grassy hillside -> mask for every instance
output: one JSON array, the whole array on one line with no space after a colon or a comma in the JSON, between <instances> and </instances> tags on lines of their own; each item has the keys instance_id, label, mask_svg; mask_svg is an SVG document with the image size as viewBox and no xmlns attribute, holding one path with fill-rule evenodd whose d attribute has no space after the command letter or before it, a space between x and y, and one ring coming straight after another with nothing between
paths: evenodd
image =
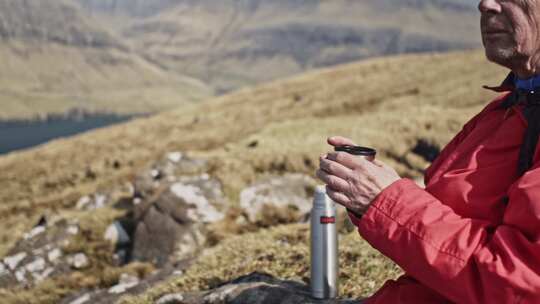
<instances>
[{"instance_id":1,"label":"grassy hillside","mask_svg":"<svg viewBox=\"0 0 540 304\"><path fill-rule=\"evenodd\" d=\"M73 108L83 109L94 112L139 113L154 112L174 108L182 104L207 98L213 93L202 83L192 78L171 74L131 53L112 48L81 48L52 43L9 41L0 45L0 63L3 67L0 71L0 119L21 118L30 118L51 113L61 113Z\"/></svg>"},{"instance_id":2,"label":"grassy hillside","mask_svg":"<svg viewBox=\"0 0 540 304\"><path fill-rule=\"evenodd\" d=\"M70 1L8 0L0 0L0 63L3 67L0 71L0 119L19 118L30 118L51 113L61 113L73 108L79 108L91 111L130 113L152 112L175 107L184 103L200 100L212 95L212 91L200 81L184 76L166 71L129 50L122 40L82 13L77 5Z\"/></svg>"},{"instance_id":3,"label":"grassy hillside","mask_svg":"<svg viewBox=\"0 0 540 304\"><path fill-rule=\"evenodd\" d=\"M303 172L313 175L318 161L318 155L328 149L324 141L327 136L337 134L351 137L361 144L376 147L380 152L380 158L394 166L403 176L419 176L428 162L411 152L420 139L442 146L460 129L462 124L485 105L494 95L480 88L481 84L496 84L504 77L504 71L485 61L482 53L477 51L439 55L412 55L367 61L314 72L294 78L240 91L202 104L187 106L177 110L67 139L58 140L28 151L10 154L0 158L0 257L45 211L71 209L80 196L128 179L143 166L170 151L187 151L210 158L213 175L221 179L228 196L234 200L240 189L262 172ZM87 170L93 171L95 178L88 178ZM115 159L121 166L110 166Z\"/></svg>"}]
</instances>

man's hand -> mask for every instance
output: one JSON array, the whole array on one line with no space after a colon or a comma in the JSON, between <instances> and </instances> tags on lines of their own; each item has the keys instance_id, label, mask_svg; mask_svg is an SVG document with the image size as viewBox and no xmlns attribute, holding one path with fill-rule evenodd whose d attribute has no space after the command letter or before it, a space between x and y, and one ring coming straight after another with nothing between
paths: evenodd
<instances>
[{"instance_id":1,"label":"man's hand","mask_svg":"<svg viewBox=\"0 0 540 304\"><path fill-rule=\"evenodd\" d=\"M320 167L317 171L317 175L327 186L327 193L330 198L337 203L356 213L361 214L365 213L371 203L380 192L394 182L400 179L400 177L393 168L380 161L376 160L371 161L366 159L365 157L352 155L345 152L330 152L320 156ZM355 145L351 140L343 137L330 137L327 142L332 146Z\"/></svg>"}]
</instances>

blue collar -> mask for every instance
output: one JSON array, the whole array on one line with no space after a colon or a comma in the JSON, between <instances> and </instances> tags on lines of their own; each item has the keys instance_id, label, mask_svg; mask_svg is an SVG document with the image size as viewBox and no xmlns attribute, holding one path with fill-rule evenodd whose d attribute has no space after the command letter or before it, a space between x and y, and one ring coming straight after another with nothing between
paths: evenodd
<instances>
[{"instance_id":1,"label":"blue collar","mask_svg":"<svg viewBox=\"0 0 540 304\"><path fill-rule=\"evenodd\" d=\"M535 89L540 87L540 75L538 75L525 79L520 79L516 76L514 82L515 80L515 87L518 89L529 91L534 91Z\"/></svg>"}]
</instances>

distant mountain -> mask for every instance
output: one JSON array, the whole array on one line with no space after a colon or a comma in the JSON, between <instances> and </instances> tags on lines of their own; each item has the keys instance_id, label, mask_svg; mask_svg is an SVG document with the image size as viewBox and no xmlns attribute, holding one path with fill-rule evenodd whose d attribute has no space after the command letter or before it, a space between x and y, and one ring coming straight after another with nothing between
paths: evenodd
<instances>
[{"instance_id":1,"label":"distant mountain","mask_svg":"<svg viewBox=\"0 0 540 304\"><path fill-rule=\"evenodd\" d=\"M62 113L74 108L94 112L145 113L169 109L190 102L202 99L212 95L212 90L198 80L165 70L150 62L131 50L124 39L101 25L81 10L79 5L69 0L0 0L0 96L0 119L23 118L31 118L52 113Z\"/></svg>"},{"instance_id":2,"label":"distant mountain","mask_svg":"<svg viewBox=\"0 0 540 304\"><path fill-rule=\"evenodd\" d=\"M88 14L109 22L110 28L128 41L135 51L161 67L192 76L209 84L218 92L225 92L233 89L298 73L314 68L328 66L376 56L416 52L444 51L479 47L478 16L475 0L370 0L366 1L346 0L275 0L271 1L255 0L138 0L77 0ZM129 20L124 27L117 24L120 19Z\"/></svg>"},{"instance_id":3,"label":"distant mountain","mask_svg":"<svg viewBox=\"0 0 540 304\"><path fill-rule=\"evenodd\" d=\"M75 46L116 47L122 46L119 40L84 16L77 5L68 0L43 1L33 0L2 0L0 3L0 37L5 40L7 39L30 40L46 42L53 42Z\"/></svg>"},{"instance_id":4,"label":"distant mountain","mask_svg":"<svg viewBox=\"0 0 540 304\"><path fill-rule=\"evenodd\" d=\"M83 8L92 13L105 13L116 16L123 15L135 17L147 17L172 7L180 3L186 2L188 1L176 0L99 0L76 0ZM191 1L192 3L196 3L196 1Z\"/></svg>"},{"instance_id":5,"label":"distant mountain","mask_svg":"<svg viewBox=\"0 0 540 304\"><path fill-rule=\"evenodd\" d=\"M64 112L74 107L92 111L137 112L154 112L236 89L297 74L315 68L325 67L377 56L405 53L444 51L479 47L478 18L475 1L467 0L271 0L49 0L0 0L0 61L4 66L0 73L0 118L36 116L51 112Z\"/></svg>"}]
</instances>

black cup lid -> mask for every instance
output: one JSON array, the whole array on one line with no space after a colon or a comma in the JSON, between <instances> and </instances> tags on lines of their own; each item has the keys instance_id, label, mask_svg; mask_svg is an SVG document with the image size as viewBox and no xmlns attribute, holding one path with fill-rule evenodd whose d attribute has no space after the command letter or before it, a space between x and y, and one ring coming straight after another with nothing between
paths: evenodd
<instances>
[{"instance_id":1,"label":"black cup lid","mask_svg":"<svg viewBox=\"0 0 540 304\"><path fill-rule=\"evenodd\" d=\"M342 152L346 152L353 155L366 156L375 156L376 154L376 150L371 148L359 146L354 146L347 145L343 146L338 146L334 148L335 151Z\"/></svg>"}]
</instances>

